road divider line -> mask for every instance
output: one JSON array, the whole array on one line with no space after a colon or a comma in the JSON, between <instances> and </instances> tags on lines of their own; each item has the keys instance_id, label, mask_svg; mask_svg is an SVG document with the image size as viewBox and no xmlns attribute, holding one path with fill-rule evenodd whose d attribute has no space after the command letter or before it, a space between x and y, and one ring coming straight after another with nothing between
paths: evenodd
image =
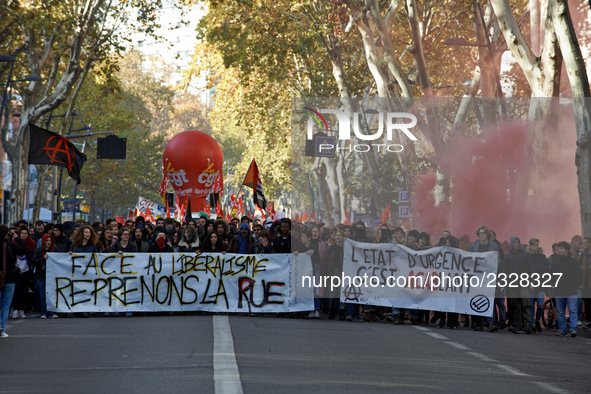
<instances>
[{"instance_id":1,"label":"road divider line","mask_svg":"<svg viewBox=\"0 0 591 394\"><path fill-rule=\"evenodd\" d=\"M551 384L547 383L534 381L532 383L538 386L542 389L558 394L565 394L569 393L569 392Z\"/></svg>"},{"instance_id":2,"label":"road divider line","mask_svg":"<svg viewBox=\"0 0 591 394\"><path fill-rule=\"evenodd\" d=\"M231 393L242 394L243 390L241 385L239 372L234 351L233 339L229 322L228 316L224 315L213 315L214 352L213 357L215 392L219 394Z\"/></svg>"},{"instance_id":3,"label":"road divider line","mask_svg":"<svg viewBox=\"0 0 591 394\"><path fill-rule=\"evenodd\" d=\"M471 350L471 349L461 344L456 342L447 341L443 342L451 346L460 350L465 350L463 351Z\"/></svg>"},{"instance_id":4,"label":"road divider line","mask_svg":"<svg viewBox=\"0 0 591 394\"><path fill-rule=\"evenodd\" d=\"M435 333L429 332L424 333L434 338L444 340L448 340L450 339L442 335Z\"/></svg>"},{"instance_id":5,"label":"road divider line","mask_svg":"<svg viewBox=\"0 0 591 394\"><path fill-rule=\"evenodd\" d=\"M518 376L530 376L512 367L500 364L493 364L494 366L511 374Z\"/></svg>"},{"instance_id":6,"label":"road divider line","mask_svg":"<svg viewBox=\"0 0 591 394\"><path fill-rule=\"evenodd\" d=\"M491 362L498 363L498 361L488 357L485 355L480 353L472 352L468 352L466 353L481 360L487 362Z\"/></svg>"},{"instance_id":7,"label":"road divider line","mask_svg":"<svg viewBox=\"0 0 591 394\"><path fill-rule=\"evenodd\" d=\"M416 329L423 331L431 331L429 330L431 329L420 326L411 326L414 327Z\"/></svg>"}]
</instances>

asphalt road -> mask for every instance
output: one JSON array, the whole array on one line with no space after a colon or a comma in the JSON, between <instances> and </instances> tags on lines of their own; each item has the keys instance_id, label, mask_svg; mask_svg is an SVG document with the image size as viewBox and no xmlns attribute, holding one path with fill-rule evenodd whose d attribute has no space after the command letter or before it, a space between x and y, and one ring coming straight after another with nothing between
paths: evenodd
<instances>
[{"instance_id":1,"label":"asphalt road","mask_svg":"<svg viewBox=\"0 0 591 394\"><path fill-rule=\"evenodd\" d=\"M68 318L42 320L31 315L27 320L9 320L7 331L9 338L0 339L0 392L71 393L211 393L234 392L256 393L317 392L422 392L436 390L462 392L539 392L544 393L591 392L591 331L580 330L577 338L558 338L550 331L534 335L518 335L504 331L495 333L440 329L430 326L397 326L384 322L367 323L226 315L170 316L159 316Z\"/></svg>"}]
</instances>

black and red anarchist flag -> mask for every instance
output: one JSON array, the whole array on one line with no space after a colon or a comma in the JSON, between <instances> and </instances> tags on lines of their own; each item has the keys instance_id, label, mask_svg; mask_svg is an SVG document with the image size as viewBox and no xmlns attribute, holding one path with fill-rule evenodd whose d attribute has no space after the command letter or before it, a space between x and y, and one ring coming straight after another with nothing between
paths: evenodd
<instances>
[{"instance_id":1,"label":"black and red anarchist flag","mask_svg":"<svg viewBox=\"0 0 591 394\"><path fill-rule=\"evenodd\" d=\"M52 165L66 168L70 177L80 184L80 172L84 164L87 159L85 155L78 150L68 139L56 133L41 128L31 123L28 124L30 141L29 146L29 156L28 163L33 164Z\"/></svg>"}]
</instances>

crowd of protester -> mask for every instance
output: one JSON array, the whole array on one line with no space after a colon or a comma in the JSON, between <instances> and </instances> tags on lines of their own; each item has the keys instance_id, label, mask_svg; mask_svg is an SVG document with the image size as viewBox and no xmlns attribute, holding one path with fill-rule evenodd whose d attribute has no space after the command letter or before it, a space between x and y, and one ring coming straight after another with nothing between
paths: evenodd
<instances>
[{"instance_id":1,"label":"crowd of protester","mask_svg":"<svg viewBox=\"0 0 591 394\"><path fill-rule=\"evenodd\" d=\"M326 226L322 223L296 223L287 218L276 220L244 217L232 219L229 223L223 219L210 219L204 212L197 218L181 223L170 218L157 218L155 225L140 217L121 223L111 219L90 224L82 220L55 224L38 221L31 225L23 220L10 226L0 225L0 238L4 239L0 271L6 272L5 287L0 293L0 337L7 337L6 330L7 318L24 319L31 313L40 314L41 319L59 317L54 313L47 311L45 299L45 270L48 253L188 253L192 252L250 254L281 253L306 253L310 255L315 275L325 276L342 275L344 238L367 243L391 243L403 245L413 250L425 250L435 246L444 246L477 252L498 251L499 271L510 272L544 273L561 272L569 278L551 291L526 287L495 290L494 317L488 318L444 312L363 306L351 303L341 304L339 289L318 291L314 300L314 310L305 314L305 318L316 319L324 317L349 321L372 321L383 320L397 324L434 324L440 328L458 329L462 326L473 330L493 332L507 328L512 332L529 334L542 331L541 321L546 299L551 299L553 309L547 312L555 323L547 327L561 336L577 336L577 326L591 327L591 319L585 320L584 313L591 310L591 238L573 237L570 243L565 241L552 244L552 254L546 257L536 238L528 240L524 248L521 238L515 237L502 243L497 240L495 232L482 225L475 233L477 239L472 243L469 234L459 238L444 230L437 242L432 242L429 233L413 230L407 233L399 227L393 229L386 223L382 224L376 233L372 234L362 221L349 225ZM565 311L570 315L568 323Z\"/></svg>"}]
</instances>

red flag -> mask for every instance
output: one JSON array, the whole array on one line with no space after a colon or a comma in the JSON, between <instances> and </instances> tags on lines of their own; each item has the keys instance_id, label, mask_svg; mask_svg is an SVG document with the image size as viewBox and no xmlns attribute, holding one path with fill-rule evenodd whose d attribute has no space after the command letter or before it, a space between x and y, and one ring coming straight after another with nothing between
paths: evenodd
<instances>
[{"instance_id":1,"label":"red flag","mask_svg":"<svg viewBox=\"0 0 591 394\"><path fill-rule=\"evenodd\" d=\"M308 219L308 214L307 210L306 210L302 218L301 219L301 223L306 223L306 222Z\"/></svg>"},{"instance_id":2,"label":"red flag","mask_svg":"<svg viewBox=\"0 0 591 394\"><path fill-rule=\"evenodd\" d=\"M182 204L178 212L177 221L182 222L185 216L185 208L184 204Z\"/></svg>"},{"instance_id":3,"label":"red flag","mask_svg":"<svg viewBox=\"0 0 591 394\"><path fill-rule=\"evenodd\" d=\"M274 203L272 200L269 204L267 211L267 213L268 217L272 219L274 222L276 219L276 212L274 207Z\"/></svg>"},{"instance_id":4,"label":"red flag","mask_svg":"<svg viewBox=\"0 0 591 394\"><path fill-rule=\"evenodd\" d=\"M238 200L238 210L236 214L236 216L240 218L240 217L245 215L245 210L244 208L242 196L240 196Z\"/></svg>"},{"instance_id":5,"label":"red flag","mask_svg":"<svg viewBox=\"0 0 591 394\"><path fill-rule=\"evenodd\" d=\"M127 220L130 220L135 217L135 210L129 210L127 218Z\"/></svg>"},{"instance_id":6,"label":"red flag","mask_svg":"<svg viewBox=\"0 0 591 394\"><path fill-rule=\"evenodd\" d=\"M165 198L165 195L168 189L168 179L166 170L163 169L163 174L161 183L159 191L159 193L162 198L162 202L164 202Z\"/></svg>"},{"instance_id":7,"label":"red flag","mask_svg":"<svg viewBox=\"0 0 591 394\"><path fill-rule=\"evenodd\" d=\"M216 210L216 214L217 218L223 218L224 216L223 211L221 205L221 201L218 201L217 207Z\"/></svg>"},{"instance_id":8,"label":"red flag","mask_svg":"<svg viewBox=\"0 0 591 394\"><path fill-rule=\"evenodd\" d=\"M220 170L217 177L212 190L211 193L218 193L223 194L223 174L221 170Z\"/></svg>"},{"instance_id":9,"label":"red flag","mask_svg":"<svg viewBox=\"0 0 591 394\"><path fill-rule=\"evenodd\" d=\"M261 183L258 167L254 158L253 159L246 174L244 180L242 184L253 189L253 200L254 204L262 209L266 209L267 203L263 190L262 181Z\"/></svg>"},{"instance_id":10,"label":"red flag","mask_svg":"<svg viewBox=\"0 0 591 394\"><path fill-rule=\"evenodd\" d=\"M406 234L407 233L411 231L411 229L408 218L401 226L401 228L403 228Z\"/></svg>"},{"instance_id":11,"label":"red flag","mask_svg":"<svg viewBox=\"0 0 591 394\"><path fill-rule=\"evenodd\" d=\"M143 213L140 211L142 210L136 209L138 214L137 215L138 217L142 216L140 217L145 217Z\"/></svg>"},{"instance_id":12,"label":"red flag","mask_svg":"<svg viewBox=\"0 0 591 394\"><path fill-rule=\"evenodd\" d=\"M254 216L260 215L258 216L261 216L263 223L266 219L266 217L265 212L259 207L257 206L255 207ZM254 220L254 217L253 218Z\"/></svg>"},{"instance_id":13,"label":"red flag","mask_svg":"<svg viewBox=\"0 0 591 394\"><path fill-rule=\"evenodd\" d=\"M382 223L386 223L388 221L390 213L390 204L388 204L388 205L381 217L381 221Z\"/></svg>"},{"instance_id":14,"label":"red flag","mask_svg":"<svg viewBox=\"0 0 591 394\"><path fill-rule=\"evenodd\" d=\"M147 208L146 206L146 210L145 219L150 222L154 224L155 224L155 220L151 211L148 206Z\"/></svg>"},{"instance_id":15,"label":"red flag","mask_svg":"<svg viewBox=\"0 0 591 394\"><path fill-rule=\"evenodd\" d=\"M345 212L345 219L344 224L347 225L351 225L351 222L349 214L346 209Z\"/></svg>"},{"instance_id":16,"label":"red flag","mask_svg":"<svg viewBox=\"0 0 591 394\"><path fill-rule=\"evenodd\" d=\"M168 200L166 200L166 218L170 218L170 210L168 202Z\"/></svg>"},{"instance_id":17,"label":"red flag","mask_svg":"<svg viewBox=\"0 0 591 394\"><path fill-rule=\"evenodd\" d=\"M300 222L300 217L298 213L296 213L295 217L295 221L298 222Z\"/></svg>"}]
</instances>

